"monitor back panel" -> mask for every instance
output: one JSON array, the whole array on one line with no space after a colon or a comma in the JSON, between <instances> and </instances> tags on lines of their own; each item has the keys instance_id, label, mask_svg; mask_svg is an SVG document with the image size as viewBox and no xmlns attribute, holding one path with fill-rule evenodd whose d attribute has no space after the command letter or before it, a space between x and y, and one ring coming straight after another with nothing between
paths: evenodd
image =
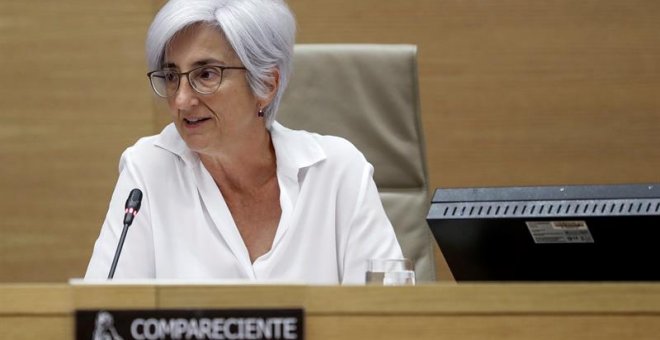
<instances>
[{"instance_id":1,"label":"monitor back panel","mask_svg":"<svg viewBox=\"0 0 660 340\"><path fill-rule=\"evenodd\" d=\"M659 187L653 185L615 186L598 186L441 189L437 189L427 220L457 282L458 281L660 281L660 193L656 192Z\"/></svg>"}]
</instances>

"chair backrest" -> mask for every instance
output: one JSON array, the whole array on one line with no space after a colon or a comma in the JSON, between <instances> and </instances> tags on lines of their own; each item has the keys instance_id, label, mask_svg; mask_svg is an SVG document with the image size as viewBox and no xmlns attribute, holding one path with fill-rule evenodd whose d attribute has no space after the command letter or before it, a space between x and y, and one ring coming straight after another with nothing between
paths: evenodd
<instances>
[{"instance_id":1,"label":"chair backrest","mask_svg":"<svg viewBox=\"0 0 660 340\"><path fill-rule=\"evenodd\" d=\"M435 265L432 238L425 219L429 207L428 182L419 105L416 47L412 45L330 44L303 44L295 47L293 74L279 111L277 120L287 127L343 137L352 142L366 157L375 169L374 177L387 214L394 227L405 256L413 260L418 281L431 281L435 279Z\"/></svg>"}]
</instances>

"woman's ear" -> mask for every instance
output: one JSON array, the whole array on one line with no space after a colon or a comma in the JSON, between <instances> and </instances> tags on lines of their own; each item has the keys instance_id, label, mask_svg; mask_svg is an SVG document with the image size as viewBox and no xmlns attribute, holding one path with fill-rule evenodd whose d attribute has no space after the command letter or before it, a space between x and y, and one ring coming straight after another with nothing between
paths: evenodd
<instances>
[{"instance_id":1,"label":"woman's ear","mask_svg":"<svg viewBox=\"0 0 660 340\"><path fill-rule=\"evenodd\" d=\"M261 106L262 108L270 104L278 90L280 85L280 74L279 69L273 68L271 71L271 76L267 79L265 83L266 87L266 93L262 101Z\"/></svg>"}]
</instances>

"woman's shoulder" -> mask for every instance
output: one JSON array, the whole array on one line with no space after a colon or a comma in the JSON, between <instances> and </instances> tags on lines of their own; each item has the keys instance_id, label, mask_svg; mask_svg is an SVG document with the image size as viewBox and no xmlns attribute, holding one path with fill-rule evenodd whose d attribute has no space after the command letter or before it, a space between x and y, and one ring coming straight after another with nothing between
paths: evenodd
<instances>
[{"instance_id":1,"label":"woman's shoulder","mask_svg":"<svg viewBox=\"0 0 660 340\"><path fill-rule=\"evenodd\" d=\"M361 151L351 142L347 139L339 136L331 135L325 135L310 131L289 129L281 126L277 127L281 134L288 135L288 137L284 138L291 147L288 152L295 152L294 148L299 152L317 153L324 161L318 164L319 166L362 165L367 162Z\"/></svg>"},{"instance_id":2,"label":"woman's shoulder","mask_svg":"<svg viewBox=\"0 0 660 340\"><path fill-rule=\"evenodd\" d=\"M326 154L327 157L332 159L336 158L346 160L352 160L363 159L364 157L361 151L349 140L343 137L332 135L323 135L316 133L309 133L319 144Z\"/></svg>"}]
</instances>

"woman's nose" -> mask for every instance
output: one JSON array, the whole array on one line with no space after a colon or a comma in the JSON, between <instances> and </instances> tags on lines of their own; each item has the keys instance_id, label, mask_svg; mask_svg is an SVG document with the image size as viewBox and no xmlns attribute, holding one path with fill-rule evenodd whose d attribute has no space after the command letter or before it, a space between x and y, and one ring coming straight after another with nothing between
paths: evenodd
<instances>
[{"instance_id":1,"label":"woman's nose","mask_svg":"<svg viewBox=\"0 0 660 340\"><path fill-rule=\"evenodd\" d=\"M183 77L180 81L179 87L174 95L174 103L177 109L182 110L187 110L194 106L198 104L197 93L191 86L188 80L188 77Z\"/></svg>"}]
</instances>

